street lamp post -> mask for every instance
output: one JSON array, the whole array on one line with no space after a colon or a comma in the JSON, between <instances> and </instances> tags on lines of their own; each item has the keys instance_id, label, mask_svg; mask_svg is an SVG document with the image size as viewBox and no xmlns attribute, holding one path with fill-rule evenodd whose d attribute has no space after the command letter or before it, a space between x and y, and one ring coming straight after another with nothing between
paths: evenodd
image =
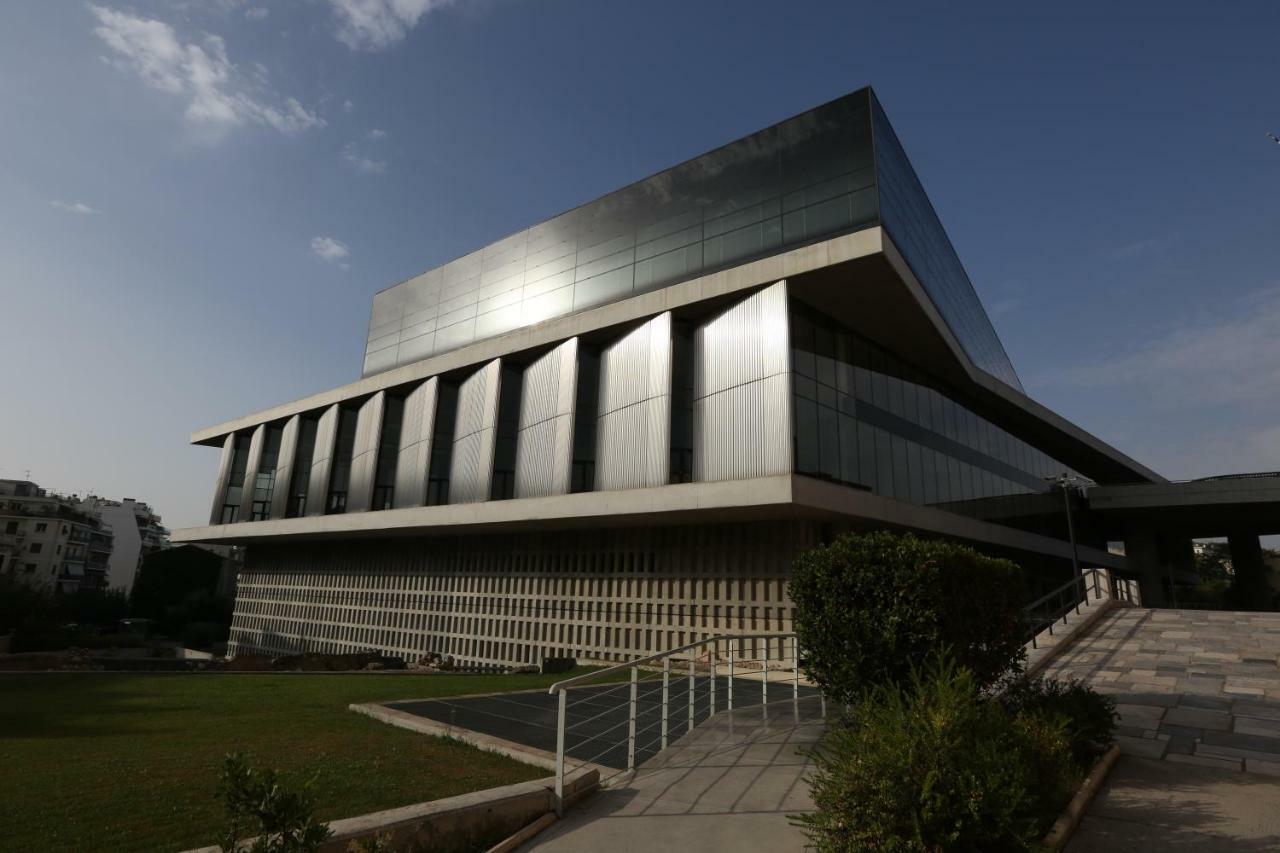
<instances>
[{"instance_id":1,"label":"street lamp post","mask_svg":"<svg viewBox=\"0 0 1280 853\"><path fill-rule=\"evenodd\" d=\"M1072 478L1064 472L1055 478L1051 478L1053 482L1061 488L1063 493L1069 539L1071 545L1073 570L1076 578L1082 577L1078 554L1078 548L1074 530L1072 510L1069 489L1072 484Z\"/></svg>"}]
</instances>

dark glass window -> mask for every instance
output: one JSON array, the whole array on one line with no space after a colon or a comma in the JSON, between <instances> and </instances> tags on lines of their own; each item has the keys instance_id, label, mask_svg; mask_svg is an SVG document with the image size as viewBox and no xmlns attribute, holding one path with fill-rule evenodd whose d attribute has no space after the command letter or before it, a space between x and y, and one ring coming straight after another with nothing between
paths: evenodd
<instances>
[{"instance_id":1,"label":"dark glass window","mask_svg":"<svg viewBox=\"0 0 1280 853\"><path fill-rule=\"evenodd\" d=\"M515 473L523 381L521 370L504 365L501 373L497 419L495 434L494 460L490 496L493 501L514 498Z\"/></svg>"},{"instance_id":2,"label":"dark glass window","mask_svg":"<svg viewBox=\"0 0 1280 853\"><path fill-rule=\"evenodd\" d=\"M692 341L692 329L685 323L675 323L673 329L672 389L670 433L670 483L692 482L693 478L693 445L694 349Z\"/></svg>"},{"instance_id":3,"label":"dark glass window","mask_svg":"<svg viewBox=\"0 0 1280 853\"><path fill-rule=\"evenodd\" d=\"M438 385L438 394L430 457L426 506L446 505L448 501L454 435L456 424L458 385L441 381Z\"/></svg>"},{"instance_id":4,"label":"dark glass window","mask_svg":"<svg viewBox=\"0 0 1280 853\"><path fill-rule=\"evenodd\" d=\"M236 433L234 440L234 446L227 486L220 514L220 523L225 524L235 523L239 518L244 489L244 480L246 476L250 434L246 433Z\"/></svg>"},{"instance_id":5,"label":"dark glass window","mask_svg":"<svg viewBox=\"0 0 1280 853\"><path fill-rule=\"evenodd\" d=\"M280 446L283 429L281 424L270 424L265 427L262 454L253 489L251 520L264 520L269 518L272 499L274 491Z\"/></svg>"},{"instance_id":6,"label":"dark glass window","mask_svg":"<svg viewBox=\"0 0 1280 853\"><path fill-rule=\"evenodd\" d=\"M344 405L339 407L335 444L332 458L329 488L325 508L325 514L339 514L346 511L358 416L358 405Z\"/></svg>"},{"instance_id":7,"label":"dark glass window","mask_svg":"<svg viewBox=\"0 0 1280 853\"><path fill-rule=\"evenodd\" d=\"M286 510L286 517L290 518L301 517L305 515L319 417L316 413L300 417L299 430Z\"/></svg>"},{"instance_id":8,"label":"dark glass window","mask_svg":"<svg viewBox=\"0 0 1280 853\"><path fill-rule=\"evenodd\" d=\"M394 505L394 491L405 405L405 397L388 395L385 399L382 427L378 447L371 510L391 509Z\"/></svg>"},{"instance_id":9,"label":"dark glass window","mask_svg":"<svg viewBox=\"0 0 1280 853\"><path fill-rule=\"evenodd\" d=\"M595 482L595 472L599 394L599 349L580 343L578 353L578 364L575 407L574 414L573 453L570 491L574 493L593 491Z\"/></svg>"}]
</instances>

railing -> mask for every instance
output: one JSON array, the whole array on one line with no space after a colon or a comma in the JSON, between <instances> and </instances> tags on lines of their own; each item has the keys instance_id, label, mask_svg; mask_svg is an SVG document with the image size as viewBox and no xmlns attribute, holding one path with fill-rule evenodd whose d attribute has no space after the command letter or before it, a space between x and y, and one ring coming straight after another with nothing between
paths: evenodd
<instances>
[{"instance_id":1,"label":"railing","mask_svg":"<svg viewBox=\"0 0 1280 853\"><path fill-rule=\"evenodd\" d=\"M1097 569L1089 569L1079 576L1033 601L1024 608L1028 634L1027 639L1033 649L1038 648L1037 636L1046 629L1051 636L1059 621L1065 628L1070 613L1080 614L1082 608L1088 608L1107 599L1118 601L1130 607L1136 603L1132 581L1117 577L1113 572Z\"/></svg>"},{"instance_id":2,"label":"railing","mask_svg":"<svg viewBox=\"0 0 1280 853\"><path fill-rule=\"evenodd\" d=\"M713 637L559 682L549 687L549 693L558 694L555 797L558 812L562 814L566 762L575 762L577 767L593 764L601 773L602 785L633 772L642 764L697 727L720 714L758 707L766 720L771 704L792 703L799 722L801 697L818 702L820 716L825 716L825 700L801 675L799 648L795 633Z\"/></svg>"}]
</instances>

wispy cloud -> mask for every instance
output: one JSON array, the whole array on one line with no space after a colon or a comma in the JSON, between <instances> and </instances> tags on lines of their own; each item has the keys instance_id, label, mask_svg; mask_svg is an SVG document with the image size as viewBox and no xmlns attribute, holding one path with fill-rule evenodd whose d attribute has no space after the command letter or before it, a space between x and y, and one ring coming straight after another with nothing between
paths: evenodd
<instances>
[{"instance_id":1,"label":"wispy cloud","mask_svg":"<svg viewBox=\"0 0 1280 853\"><path fill-rule=\"evenodd\" d=\"M113 53L109 62L120 68L134 72L152 88L186 100L185 118L188 123L209 132L215 140L231 128L247 124L266 126L284 134L293 134L325 125L324 120L292 97L280 98L267 87L262 73L245 75L229 60L224 40L216 35L205 35L200 43L182 41L170 25L161 21L93 5L89 7L99 24L93 31Z\"/></svg>"},{"instance_id":2,"label":"wispy cloud","mask_svg":"<svg viewBox=\"0 0 1280 853\"><path fill-rule=\"evenodd\" d=\"M1137 240L1121 245L1107 252L1107 256L1115 260L1133 260L1148 257L1162 253L1170 247L1170 239L1163 237L1152 237Z\"/></svg>"},{"instance_id":3,"label":"wispy cloud","mask_svg":"<svg viewBox=\"0 0 1280 853\"><path fill-rule=\"evenodd\" d=\"M348 266L345 261L350 255L350 250L346 244L332 237L326 236L318 236L311 239L310 245L312 252L320 259L337 264L344 269Z\"/></svg>"},{"instance_id":4,"label":"wispy cloud","mask_svg":"<svg viewBox=\"0 0 1280 853\"><path fill-rule=\"evenodd\" d=\"M81 215L90 215L98 213L98 210L94 208L82 201L67 202L59 200L55 200L50 203L53 207L63 211Z\"/></svg>"},{"instance_id":5,"label":"wispy cloud","mask_svg":"<svg viewBox=\"0 0 1280 853\"><path fill-rule=\"evenodd\" d=\"M330 0L335 20L335 36L353 50L383 50L401 41L423 16L455 4L455 0Z\"/></svg>"},{"instance_id":6,"label":"wispy cloud","mask_svg":"<svg viewBox=\"0 0 1280 853\"><path fill-rule=\"evenodd\" d=\"M1280 313L1280 287L1262 290L1224 305L1215 316L1197 316L1137 347L1045 373L1038 380L1043 385L1095 389L1126 387L1144 390L1146 395L1176 403L1193 395L1198 405L1207 402L1268 404L1277 399L1275 389L1280 386Z\"/></svg>"},{"instance_id":7,"label":"wispy cloud","mask_svg":"<svg viewBox=\"0 0 1280 853\"><path fill-rule=\"evenodd\" d=\"M250 7L244 11L245 18L254 21L260 21L268 17L269 13L269 9L265 7Z\"/></svg>"},{"instance_id":8,"label":"wispy cloud","mask_svg":"<svg viewBox=\"0 0 1280 853\"><path fill-rule=\"evenodd\" d=\"M386 171L387 163L385 159L376 159L367 153L366 149L360 142L352 141L343 146L342 155L345 161L360 173L367 174L381 174ZM364 137L364 141L376 143L387 138L387 132L380 129L372 129Z\"/></svg>"}]
</instances>

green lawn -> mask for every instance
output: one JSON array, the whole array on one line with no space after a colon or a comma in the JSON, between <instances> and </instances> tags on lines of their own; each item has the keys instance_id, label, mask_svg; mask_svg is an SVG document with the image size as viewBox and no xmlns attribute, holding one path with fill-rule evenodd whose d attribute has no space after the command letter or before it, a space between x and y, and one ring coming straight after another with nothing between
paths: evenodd
<instances>
[{"instance_id":1,"label":"green lawn","mask_svg":"<svg viewBox=\"0 0 1280 853\"><path fill-rule=\"evenodd\" d=\"M222 758L232 749L248 753L254 766L279 768L293 781L315 774L319 818L334 819L541 777L546 771L455 742L398 729L346 710L349 703L540 688L569 676L528 675L130 675L68 673L0 676L0 849L27 851L101 851L178 850L217 842L223 811L214 794Z\"/></svg>"}]
</instances>

